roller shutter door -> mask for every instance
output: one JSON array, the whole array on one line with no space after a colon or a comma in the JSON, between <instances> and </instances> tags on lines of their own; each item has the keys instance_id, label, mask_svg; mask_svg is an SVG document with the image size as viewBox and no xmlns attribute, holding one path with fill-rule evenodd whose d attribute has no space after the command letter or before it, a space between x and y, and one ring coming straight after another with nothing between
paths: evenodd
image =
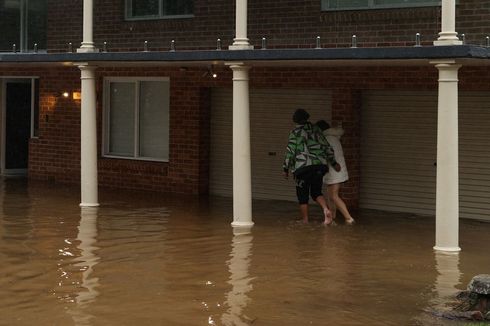
<instances>
[{"instance_id":1,"label":"roller shutter door","mask_svg":"<svg viewBox=\"0 0 490 326\"><path fill-rule=\"evenodd\" d=\"M436 173L437 119L437 92L377 92L366 92L363 97L363 104L361 130L361 174L360 207L428 215L435 215ZM490 148L488 144L490 137L490 98L489 94L469 93L461 93L459 106L460 202L460 218L489 219L490 205Z\"/></svg>"},{"instance_id":2,"label":"roller shutter door","mask_svg":"<svg viewBox=\"0 0 490 326\"><path fill-rule=\"evenodd\" d=\"M490 220L490 93L462 93L460 99L459 122L459 147L460 159L459 163L460 179L460 216L464 218L469 218L485 220Z\"/></svg>"},{"instance_id":3,"label":"roller shutter door","mask_svg":"<svg viewBox=\"0 0 490 326\"><path fill-rule=\"evenodd\" d=\"M293 179L285 180L282 176L282 167L288 134L294 125L291 120L293 112L298 108L305 108L310 114L313 122L319 119L325 119L329 122L331 115L331 107L329 91L320 89L250 89L251 146L252 172L252 198L263 199L296 200ZM215 195L232 196L232 89L219 89L212 90L211 135L210 168L210 193Z\"/></svg>"}]
</instances>

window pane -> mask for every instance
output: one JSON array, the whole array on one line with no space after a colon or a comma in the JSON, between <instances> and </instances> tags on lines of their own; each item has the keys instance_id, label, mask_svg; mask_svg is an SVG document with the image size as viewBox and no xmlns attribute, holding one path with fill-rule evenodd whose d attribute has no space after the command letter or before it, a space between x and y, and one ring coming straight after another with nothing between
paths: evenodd
<instances>
[{"instance_id":1,"label":"window pane","mask_svg":"<svg viewBox=\"0 0 490 326\"><path fill-rule=\"evenodd\" d=\"M130 4L131 11L129 16L132 17L159 16L159 1L161 0L129 0Z\"/></svg>"},{"instance_id":2,"label":"window pane","mask_svg":"<svg viewBox=\"0 0 490 326\"><path fill-rule=\"evenodd\" d=\"M28 0L27 33L27 45L29 49L33 48L33 44L37 43L39 49L47 49L46 40L46 19L47 9L46 0Z\"/></svg>"},{"instance_id":3,"label":"window pane","mask_svg":"<svg viewBox=\"0 0 490 326\"><path fill-rule=\"evenodd\" d=\"M17 49L20 49L20 0L0 0L0 29L2 32L0 39L0 51L11 51L14 43L17 45Z\"/></svg>"},{"instance_id":4,"label":"window pane","mask_svg":"<svg viewBox=\"0 0 490 326\"><path fill-rule=\"evenodd\" d=\"M188 15L193 13L193 1L191 0L163 0L163 15L171 16L172 15Z\"/></svg>"},{"instance_id":5,"label":"window pane","mask_svg":"<svg viewBox=\"0 0 490 326\"><path fill-rule=\"evenodd\" d=\"M134 156L134 127L135 111L134 107L135 103L135 90L134 83L126 82L114 82L110 84L110 109L109 126L110 130L109 141L109 154L114 155L132 157Z\"/></svg>"},{"instance_id":6,"label":"window pane","mask_svg":"<svg viewBox=\"0 0 490 326\"><path fill-rule=\"evenodd\" d=\"M324 9L339 9L343 8L347 9L352 8L368 8L369 4L369 0L327 0L323 2L327 4L324 7Z\"/></svg>"},{"instance_id":7,"label":"window pane","mask_svg":"<svg viewBox=\"0 0 490 326\"><path fill-rule=\"evenodd\" d=\"M169 103L169 83L165 81L142 81L140 84L140 100L139 123L139 145L140 151L139 155L142 157L162 159L168 159L169 145L168 137L169 123L168 113Z\"/></svg>"},{"instance_id":8,"label":"window pane","mask_svg":"<svg viewBox=\"0 0 490 326\"><path fill-rule=\"evenodd\" d=\"M439 3L437 1L423 0L374 0L375 5L406 5L425 4L435 4Z\"/></svg>"}]
</instances>

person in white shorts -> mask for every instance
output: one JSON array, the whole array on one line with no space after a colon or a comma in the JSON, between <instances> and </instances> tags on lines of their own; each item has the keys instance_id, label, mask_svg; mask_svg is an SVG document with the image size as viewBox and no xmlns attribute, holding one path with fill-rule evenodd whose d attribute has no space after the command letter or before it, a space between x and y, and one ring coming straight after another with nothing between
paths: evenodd
<instances>
[{"instance_id":1,"label":"person in white shorts","mask_svg":"<svg viewBox=\"0 0 490 326\"><path fill-rule=\"evenodd\" d=\"M317 127L323 131L328 142L334 151L335 159L341 166L340 172L330 168L324 176L323 181L327 186L328 197L329 197L332 215L335 220L337 208L345 218L345 223L350 225L355 223L354 219L350 214L346 205L339 195L340 186L349 179L348 172L345 161L342 146L340 142L340 137L345 133L341 126L331 128L329 124L324 120L320 120L316 124Z\"/></svg>"}]
</instances>

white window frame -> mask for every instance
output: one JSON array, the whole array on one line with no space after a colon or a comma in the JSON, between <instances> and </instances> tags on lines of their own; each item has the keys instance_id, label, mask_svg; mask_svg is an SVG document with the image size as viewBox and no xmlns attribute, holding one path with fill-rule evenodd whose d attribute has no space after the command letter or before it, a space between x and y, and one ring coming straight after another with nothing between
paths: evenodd
<instances>
[{"instance_id":1,"label":"white window frame","mask_svg":"<svg viewBox=\"0 0 490 326\"><path fill-rule=\"evenodd\" d=\"M436 1L427 0L425 3L409 3L403 4L381 5L376 5L374 0L368 0L368 7L363 6L357 7L349 7L329 8L328 4L330 0L321 0L321 11L336 11L359 10L378 9L401 8L427 7L441 6L441 1L434 0Z\"/></svg>"},{"instance_id":2,"label":"white window frame","mask_svg":"<svg viewBox=\"0 0 490 326\"><path fill-rule=\"evenodd\" d=\"M131 6L132 2L133 1L137 1L139 0L125 0L125 19L130 21L139 20L165 19L173 19L186 18L190 18L194 17L194 14L172 15L164 15L163 12L163 4L161 0L159 0L159 13L156 15L139 16L135 17L132 14Z\"/></svg>"},{"instance_id":3,"label":"white window frame","mask_svg":"<svg viewBox=\"0 0 490 326\"><path fill-rule=\"evenodd\" d=\"M139 156L139 107L140 99L139 95L140 91L140 83L146 81L168 82L169 92L170 90L170 77L106 77L104 80L103 116L102 145L102 157L132 160L164 162L169 162L170 156L170 152L167 158L156 158ZM134 83L135 91L135 97L134 108L135 112L134 127L134 147L133 152L134 156L129 156L111 155L109 151L110 141L109 142L110 132L110 111L111 107L110 100L110 85L114 82L123 82ZM166 115L169 120L170 113L170 100L169 98ZM169 122L167 141L170 145L170 135L169 131L170 127L170 123Z\"/></svg>"}]
</instances>

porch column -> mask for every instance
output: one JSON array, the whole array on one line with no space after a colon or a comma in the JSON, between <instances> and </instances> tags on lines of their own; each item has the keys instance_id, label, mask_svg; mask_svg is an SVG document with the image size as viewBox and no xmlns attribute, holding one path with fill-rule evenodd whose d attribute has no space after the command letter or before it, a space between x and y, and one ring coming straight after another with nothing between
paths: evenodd
<instances>
[{"instance_id":1,"label":"porch column","mask_svg":"<svg viewBox=\"0 0 490 326\"><path fill-rule=\"evenodd\" d=\"M96 88L95 73L96 67L86 64L82 64L78 66L81 71L81 201L80 206L87 207L99 206L98 199L97 153L97 138L96 115Z\"/></svg>"},{"instance_id":2,"label":"porch column","mask_svg":"<svg viewBox=\"0 0 490 326\"><path fill-rule=\"evenodd\" d=\"M460 251L458 233L459 235L459 185L458 154L458 70L461 66L452 61L445 61L433 62L439 71L438 116L437 145L437 171L436 194L436 243L434 249L442 251Z\"/></svg>"},{"instance_id":3,"label":"porch column","mask_svg":"<svg viewBox=\"0 0 490 326\"><path fill-rule=\"evenodd\" d=\"M83 0L83 40L79 49L77 49L77 52L96 52L93 40L93 0Z\"/></svg>"},{"instance_id":4,"label":"porch column","mask_svg":"<svg viewBox=\"0 0 490 326\"><path fill-rule=\"evenodd\" d=\"M456 0L442 0L441 19L441 30L438 40L434 41L434 45L460 45L463 43L459 39L455 30L455 24Z\"/></svg>"},{"instance_id":5,"label":"porch column","mask_svg":"<svg viewBox=\"0 0 490 326\"><path fill-rule=\"evenodd\" d=\"M234 63L229 65L233 72L233 219L232 226L236 227L245 226L251 226L254 224L252 220L251 164L250 141L249 92L249 68L241 63Z\"/></svg>"},{"instance_id":6,"label":"porch column","mask_svg":"<svg viewBox=\"0 0 490 326\"><path fill-rule=\"evenodd\" d=\"M248 7L247 0L236 0L236 28L235 36L233 44L228 48L231 50L248 50L253 49L253 46L249 44L249 40L247 36L247 15Z\"/></svg>"}]
</instances>

